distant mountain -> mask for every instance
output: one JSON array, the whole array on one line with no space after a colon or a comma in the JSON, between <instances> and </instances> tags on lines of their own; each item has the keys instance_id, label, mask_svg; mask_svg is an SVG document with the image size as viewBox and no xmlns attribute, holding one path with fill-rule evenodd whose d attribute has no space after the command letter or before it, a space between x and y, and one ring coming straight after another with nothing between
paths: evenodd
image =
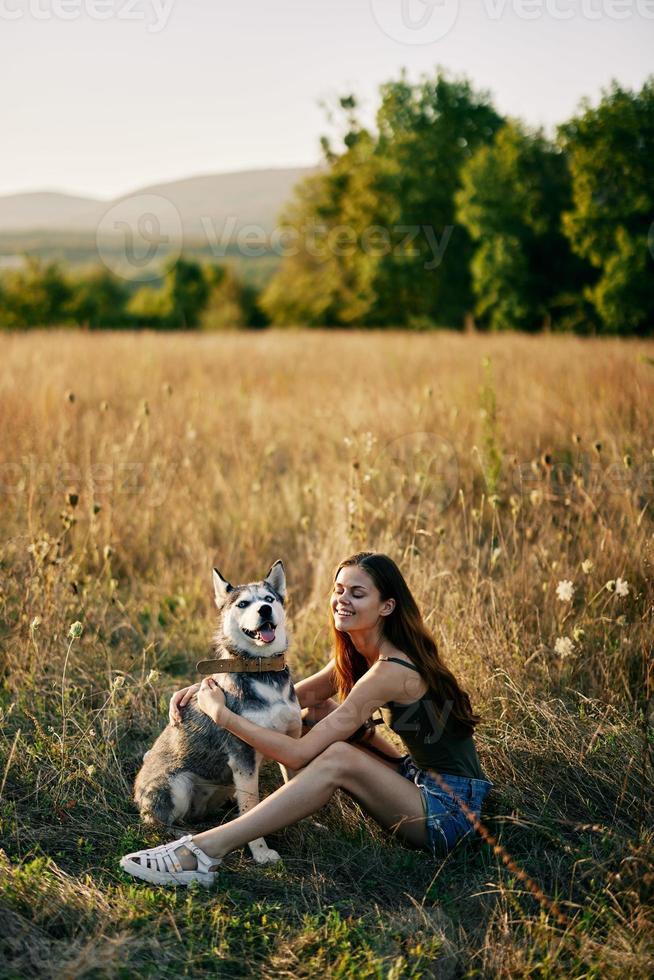
<instances>
[{"instance_id":1,"label":"distant mountain","mask_svg":"<svg viewBox=\"0 0 654 980\"><path fill-rule=\"evenodd\" d=\"M52 192L37 192L0 196L0 233L45 232L95 234L100 225L105 233L118 221L134 225L144 213L160 216L162 229L174 232L181 227L185 240L206 239L209 235L220 241L226 231L235 231L246 225L256 225L268 232L274 227L284 203L290 198L294 185L316 168L280 168L205 175L140 188L131 193L109 201Z\"/></svg>"},{"instance_id":2,"label":"distant mountain","mask_svg":"<svg viewBox=\"0 0 654 980\"><path fill-rule=\"evenodd\" d=\"M69 195L64 193L42 191L0 196L0 231L65 230L87 230L93 222L91 215L95 215L96 221L103 212L105 203L96 199Z\"/></svg>"}]
</instances>

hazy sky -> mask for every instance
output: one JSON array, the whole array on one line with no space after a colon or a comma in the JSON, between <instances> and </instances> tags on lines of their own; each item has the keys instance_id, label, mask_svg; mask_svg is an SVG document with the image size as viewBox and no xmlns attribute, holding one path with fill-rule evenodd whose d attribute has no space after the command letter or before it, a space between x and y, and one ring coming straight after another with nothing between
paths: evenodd
<instances>
[{"instance_id":1,"label":"hazy sky","mask_svg":"<svg viewBox=\"0 0 654 980\"><path fill-rule=\"evenodd\" d=\"M397 76L404 65L412 81L439 65L469 77L477 88L490 89L500 111L548 128L567 117L585 94L595 102L612 77L636 89L654 69L654 0L445 0L230 0L0 0L0 134L0 193L46 188L109 197L155 182L199 174L270 166L309 165L319 160L319 136L329 128L319 103L350 91L360 93L371 119L379 83Z\"/></svg>"}]
</instances>

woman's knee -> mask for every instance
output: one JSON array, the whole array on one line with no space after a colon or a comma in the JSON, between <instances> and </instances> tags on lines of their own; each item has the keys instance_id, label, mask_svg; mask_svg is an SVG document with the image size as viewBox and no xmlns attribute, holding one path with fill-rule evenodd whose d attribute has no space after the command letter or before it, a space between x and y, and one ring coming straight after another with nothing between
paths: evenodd
<instances>
[{"instance_id":1,"label":"woman's knee","mask_svg":"<svg viewBox=\"0 0 654 980\"><path fill-rule=\"evenodd\" d=\"M358 750L348 743L343 741L336 741L328 746L326 749L315 758L314 763L320 767L329 770L334 776L338 777L351 772L359 755Z\"/></svg>"}]
</instances>

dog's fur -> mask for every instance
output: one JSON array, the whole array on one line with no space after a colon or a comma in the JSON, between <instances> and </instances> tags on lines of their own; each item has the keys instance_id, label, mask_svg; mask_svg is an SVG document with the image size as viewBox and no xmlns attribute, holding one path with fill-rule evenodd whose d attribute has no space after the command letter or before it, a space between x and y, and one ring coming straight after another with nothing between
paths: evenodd
<instances>
[{"instance_id":1,"label":"dog's fur","mask_svg":"<svg viewBox=\"0 0 654 980\"><path fill-rule=\"evenodd\" d=\"M262 756L252 747L218 726L197 707L196 696L182 710L182 723L176 726L168 725L145 756L134 786L135 801L145 822L171 825L208 816L228 799L235 796L241 815L259 802L258 775ZM219 626L214 638L216 657L272 657L285 652L288 645L284 608L286 585L283 564L278 560L262 581L232 587L215 568L213 574L215 598L219 611ZM281 671L266 671L259 673L217 673L213 675L224 692L227 708L258 724L298 738L301 734L301 713L288 666ZM249 843L253 858L260 864L278 860L280 856L260 838ZM284 767L280 766L285 782L290 777Z\"/></svg>"}]
</instances>

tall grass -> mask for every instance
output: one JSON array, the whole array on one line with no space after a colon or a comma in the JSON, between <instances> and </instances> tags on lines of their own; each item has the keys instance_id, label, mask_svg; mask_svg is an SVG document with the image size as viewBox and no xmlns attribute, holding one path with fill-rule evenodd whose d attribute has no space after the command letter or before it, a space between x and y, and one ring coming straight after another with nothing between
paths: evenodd
<instances>
[{"instance_id":1,"label":"tall grass","mask_svg":"<svg viewBox=\"0 0 654 980\"><path fill-rule=\"evenodd\" d=\"M648 976L654 967L652 788L652 546L654 542L654 343L549 337L274 331L216 336L43 333L0 337L1 488L0 627L3 672L0 777L4 972L5 976L476 976ZM333 569L342 557L363 547L389 552L404 569L445 658L485 718L476 735L483 766L494 784L484 822L516 862L567 915L562 926L483 841L459 848L439 863L390 839L342 795L322 814L270 838L284 857L283 867L255 868L244 853L230 856L215 894L169 893L133 884L116 868L119 855L152 838L140 827L128 797L141 754L164 723L169 694L195 676L193 664L206 654L214 623L210 570L214 564L233 582L256 579L280 556L289 579L293 670L299 679L329 657L327 602ZM556 595L562 579L574 584L571 602ZM272 767L264 777L268 789L279 781Z\"/></svg>"}]
</instances>

